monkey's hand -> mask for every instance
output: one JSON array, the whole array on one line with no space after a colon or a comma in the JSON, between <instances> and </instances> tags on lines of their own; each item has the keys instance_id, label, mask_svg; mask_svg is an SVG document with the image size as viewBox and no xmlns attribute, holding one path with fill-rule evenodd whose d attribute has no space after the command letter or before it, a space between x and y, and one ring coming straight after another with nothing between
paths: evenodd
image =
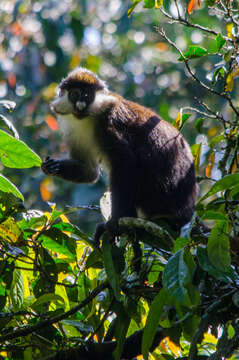
<instances>
[{"instance_id":1,"label":"monkey's hand","mask_svg":"<svg viewBox=\"0 0 239 360\"><path fill-rule=\"evenodd\" d=\"M96 230L94 236L94 240L96 244L99 244L100 239L103 234L107 231L109 233L110 239L113 243L115 240L115 238L119 236L120 234L119 230L118 219L110 219L110 220L104 223L101 223L97 225Z\"/></svg>"},{"instance_id":2,"label":"monkey's hand","mask_svg":"<svg viewBox=\"0 0 239 360\"><path fill-rule=\"evenodd\" d=\"M56 160L51 158L48 156L43 162L41 166L42 171L47 175L58 176L61 174L61 164L60 160Z\"/></svg>"}]
</instances>

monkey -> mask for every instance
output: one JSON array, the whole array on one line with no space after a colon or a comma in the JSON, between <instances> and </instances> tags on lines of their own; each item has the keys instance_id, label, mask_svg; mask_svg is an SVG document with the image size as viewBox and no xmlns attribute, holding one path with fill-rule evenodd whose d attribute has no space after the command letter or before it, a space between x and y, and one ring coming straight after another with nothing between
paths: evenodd
<instances>
[{"instance_id":1,"label":"monkey","mask_svg":"<svg viewBox=\"0 0 239 360\"><path fill-rule=\"evenodd\" d=\"M42 164L42 169L45 174L56 176L66 180L78 183L93 183L98 180L101 167L108 173L112 207L111 219L99 226L95 238L97 242L106 229L113 235L117 236L118 222L121 217L137 217L150 220L163 218L173 229L178 230L189 221L193 215L197 190L193 158L189 145L179 131L168 122L159 117L155 112L135 102L129 101L118 94L109 90L105 82L94 73L85 68L79 67L69 73L60 83L58 97L52 102L51 107L56 114L64 140L69 149L70 159L57 160L47 157Z\"/></svg>"}]
</instances>

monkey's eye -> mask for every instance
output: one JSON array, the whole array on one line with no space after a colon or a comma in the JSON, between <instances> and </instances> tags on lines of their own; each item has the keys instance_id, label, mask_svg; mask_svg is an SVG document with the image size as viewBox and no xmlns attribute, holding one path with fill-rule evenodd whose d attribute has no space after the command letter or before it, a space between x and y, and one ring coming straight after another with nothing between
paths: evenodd
<instances>
[{"instance_id":1,"label":"monkey's eye","mask_svg":"<svg viewBox=\"0 0 239 360\"><path fill-rule=\"evenodd\" d=\"M73 89L69 91L68 95L69 99L72 103L76 103L80 98L81 94L81 91L78 89Z\"/></svg>"}]
</instances>

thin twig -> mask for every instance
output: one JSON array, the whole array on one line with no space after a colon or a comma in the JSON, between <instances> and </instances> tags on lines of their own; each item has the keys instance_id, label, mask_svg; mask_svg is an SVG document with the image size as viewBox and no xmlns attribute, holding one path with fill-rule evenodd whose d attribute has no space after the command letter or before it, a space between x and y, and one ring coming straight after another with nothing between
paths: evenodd
<instances>
[{"instance_id":1,"label":"thin twig","mask_svg":"<svg viewBox=\"0 0 239 360\"><path fill-rule=\"evenodd\" d=\"M0 336L0 342L1 342L24 336L26 336L34 332L47 326L51 325L60 321L67 318L75 313L80 310L93 300L98 294L109 286L109 282L104 282L92 291L88 297L87 297L77 305L68 311L66 312L51 318L40 321L36 324L31 326L25 326L20 329L15 330L8 334Z\"/></svg>"}]
</instances>

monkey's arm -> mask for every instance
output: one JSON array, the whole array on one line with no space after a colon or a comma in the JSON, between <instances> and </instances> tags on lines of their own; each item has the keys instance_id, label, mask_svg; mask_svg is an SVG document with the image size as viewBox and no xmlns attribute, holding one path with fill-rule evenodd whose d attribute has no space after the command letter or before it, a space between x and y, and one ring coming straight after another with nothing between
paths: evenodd
<instances>
[{"instance_id":1,"label":"monkey's arm","mask_svg":"<svg viewBox=\"0 0 239 360\"><path fill-rule=\"evenodd\" d=\"M83 161L72 159L57 160L47 157L45 161L43 162L41 167L43 171L46 175L50 175L59 177L65 180L80 183L87 183L94 182L98 179L99 173L97 166L90 166Z\"/></svg>"}]
</instances>

